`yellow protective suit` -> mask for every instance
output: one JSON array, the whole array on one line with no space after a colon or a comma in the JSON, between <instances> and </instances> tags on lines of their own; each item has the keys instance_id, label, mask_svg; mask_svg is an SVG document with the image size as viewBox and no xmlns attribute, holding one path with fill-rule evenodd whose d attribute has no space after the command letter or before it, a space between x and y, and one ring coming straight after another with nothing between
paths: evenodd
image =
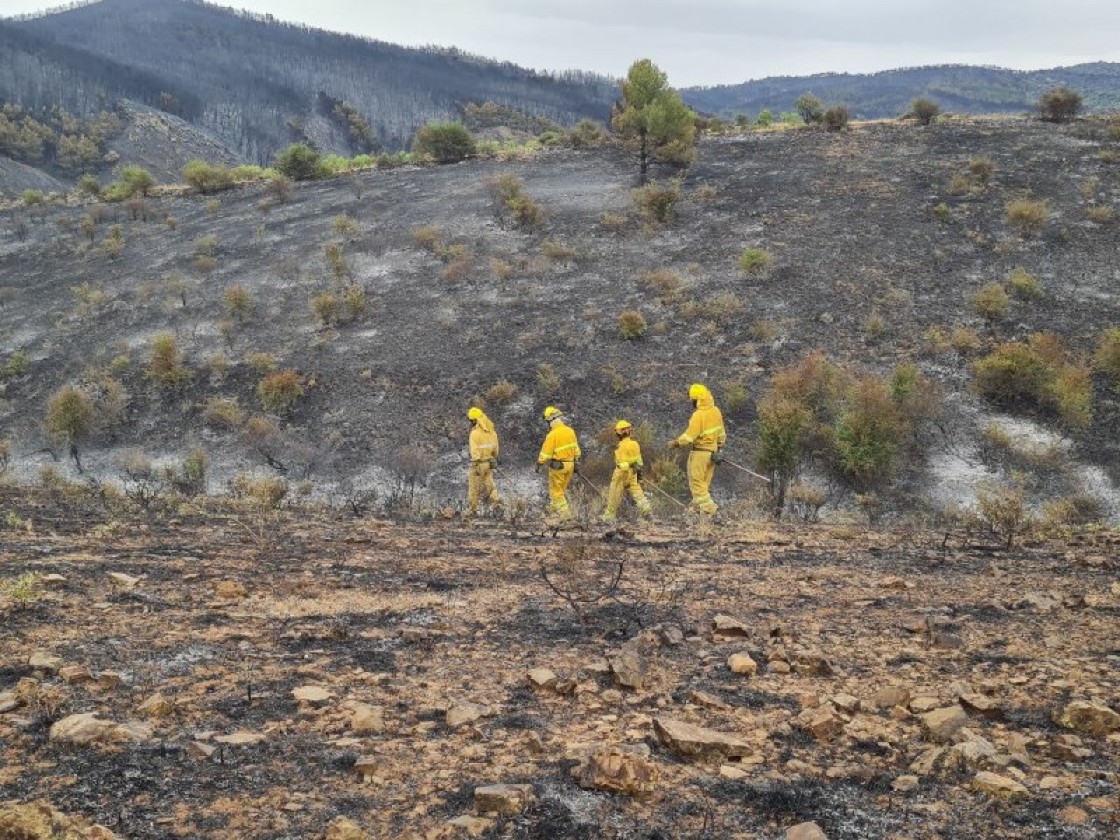
<instances>
[{"instance_id":1,"label":"yellow protective suit","mask_svg":"<svg viewBox=\"0 0 1120 840\"><path fill-rule=\"evenodd\" d=\"M613 473L608 492L607 505L602 517L604 522L613 522L625 493L628 492L642 516L648 516L651 511L650 503L646 498L637 476L637 471L643 467L643 462L640 445L628 435L621 438L615 452L616 467Z\"/></svg>"},{"instance_id":2,"label":"yellow protective suit","mask_svg":"<svg viewBox=\"0 0 1120 840\"><path fill-rule=\"evenodd\" d=\"M712 454L726 443L726 435L721 412L715 405L713 395L703 387L696 401L696 407L686 431L675 440L676 445L691 447L688 461L687 472L693 507L706 514L715 514L719 509L710 496L710 487L716 466L712 461Z\"/></svg>"},{"instance_id":3,"label":"yellow protective suit","mask_svg":"<svg viewBox=\"0 0 1120 840\"><path fill-rule=\"evenodd\" d=\"M563 520L571 518L570 506L566 496L566 491L574 472L575 462L582 454L574 430L560 419L556 419L550 422L550 430L543 443L539 454L537 463L548 467L548 486L551 511Z\"/></svg>"},{"instance_id":4,"label":"yellow protective suit","mask_svg":"<svg viewBox=\"0 0 1120 840\"><path fill-rule=\"evenodd\" d=\"M491 506L501 506L501 500L494 479L493 473L494 461L499 457L499 443L497 434L492 421L483 413L474 423L468 440L470 463L468 474L468 514L475 515L484 496Z\"/></svg>"}]
</instances>

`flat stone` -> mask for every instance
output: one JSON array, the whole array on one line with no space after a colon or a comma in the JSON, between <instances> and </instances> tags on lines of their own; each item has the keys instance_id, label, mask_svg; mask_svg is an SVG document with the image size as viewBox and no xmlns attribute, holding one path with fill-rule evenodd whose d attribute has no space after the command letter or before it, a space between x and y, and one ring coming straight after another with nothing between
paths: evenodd
<instances>
[{"instance_id":1,"label":"flat stone","mask_svg":"<svg viewBox=\"0 0 1120 840\"><path fill-rule=\"evenodd\" d=\"M919 776L906 774L899 776L893 781L891 786L894 791L902 793L910 792L916 788L920 782Z\"/></svg>"},{"instance_id":2,"label":"flat stone","mask_svg":"<svg viewBox=\"0 0 1120 840\"><path fill-rule=\"evenodd\" d=\"M122 724L98 718L95 713L84 713L67 716L53 724L49 733L49 740L53 742L81 746L88 746L101 743L110 743L131 740L144 740L151 732L135 725Z\"/></svg>"},{"instance_id":3,"label":"flat stone","mask_svg":"<svg viewBox=\"0 0 1120 840\"><path fill-rule=\"evenodd\" d=\"M673 719L661 717L653 721L654 730L660 741L679 755L703 759L732 758L748 755L752 750L751 745L738 737Z\"/></svg>"},{"instance_id":4,"label":"flat stone","mask_svg":"<svg viewBox=\"0 0 1120 840\"><path fill-rule=\"evenodd\" d=\"M330 700L335 695L331 691L321 686L309 685L295 688L292 692L294 699L298 702L319 705L323 704Z\"/></svg>"},{"instance_id":5,"label":"flat stone","mask_svg":"<svg viewBox=\"0 0 1120 840\"><path fill-rule=\"evenodd\" d=\"M521 813L535 798L533 786L528 784L506 784L502 783L479 787L474 789L474 800L476 809L481 813L494 813L504 816L514 816Z\"/></svg>"},{"instance_id":6,"label":"flat stone","mask_svg":"<svg viewBox=\"0 0 1120 840\"><path fill-rule=\"evenodd\" d=\"M667 646L674 647L683 643L686 638L682 629L675 625L668 625L657 628L658 634L661 642Z\"/></svg>"},{"instance_id":7,"label":"flat stone","mask_svg":"<svg viewBox=\"0 0 1120 840\"><path fill-rule=\"evenodd\" d=\"M19 707L21 702L17 697L14 691L5 691L0 693L0 714L9 712Z\"/></svg>"},{"instance_id":8,"label":"flat stone","mask_svg":"<svg viewBox=\"0 0 1120 840\"><path fill-rule=\"evenodd\" d=\"M852 695L844 693L840 693L831 697L830 701L835 708L848 715L854 715L860 710L861 706L859 699Z\"/></svg>"},{"instance_id":9,"label":"flat stone","mask_svg":"<svg viewBox=\"0 0 1120 840\"><path fill-rule=\"evenodd\" d=\"M447 710L445 719L448 726L455 728L475 722L487 716L490 711L488 707L471 703L467 703L454 706Z\"/></svg>"},{"instance_id":10,"label":"flat stone","mask_svg":"<svg viewBox=\"0 0 1120 840\"><path fill-rule=\"evenodd\" d=\"M786 840L828 840L827 836L821 828L814 822L806 822L790 827L786 832L785 836Z\"/></svg>"},{"instance_id":11,"label":"flat stone","mask_svg":"<svg viewBox=\"0 0 1120 840\"><path fill-rule=\"evenodd\" d=\"M71 665L60 668L58 673L61 679L70 684L83 684L93 682L94 679L88 667L84 665Z\"/></svg>"},{"instance_id":12,"label":"flat stone","mask_svg":"<svg viewBox=\"0 0 1120 840\"><path fill-rule=\"evenodd\" d=\"M987 771L980 771L971 782L971 788L994 796L1008 798L1028 795L1028 789L1015 780Z\"/></svg>"},{"instance_id":13,"label":"flat stone","mask_svg":"<svg viewBox=\"0 0 1120 840\"><path fill-rule=\"evenodd\" d=\"M910 711L915 714L923 714L932 711L941 707L941 701L938 697L930 695L919 695L910 700L908 706Z\"/></svg>"},{"instance_id":14,"label":"flat stone","mask_svg":"<svg viewBox=\"0 0 1120 840\"><path fill-rule=\"evenodd\" d=\"M39 576L38 581L39 585L50 588L56 588L65 586L68 580L64 575L54 573Z\"/></svg>"},{"instance_id":15,"label":"flat stone","mask_svg":"<svg viewBox=\"0 0 1120 840\"><path fill-rule=\"evenodd\" d=\"M122 678L120 673L113 671L102 671L97 678L97 685L100 690L105 691L113 691L120 687L122 683Z\"/></svg>"},{"instance_id":16,"label":"flat stone","mask_svg":"<svg viewBox=\"0 0 1120 840\"><path fill-rule=\"evenodd\" d=\"M358 758L352 768L355 773L368 781L371 777L375 775L380 765L374 757L368 756L363 756Z\"/></svg>"},{"instance_id":17,"label":"flat stone","mask_svg":"<svg viewBox=\"0 0 1120 840\"><path fill-rule=\"evenodd\" d=\"M533 687L541 689L550 689L555 687L559 679L557 675L552 671L546 668L541 667L530 670L527 674L527 678L529 682Z\"/></svg>"},{"instance_id":18,"label":"flat stone","mask_svg":"<svg viewBox=\"0 0 1120 840\"><path fill-rule=\"evenodd\" d=\"M448 821L448 825L454 828L463 830L468 837L481 837L493 828L495 824L494 820L485 818L468 815L462 815Z\"/></svg>"},{"instance_id":19,"label":"flat stone","mask_svg":"<svg viewBox=\"0 0 1120 840\"><path fill-rule=\"evenodd\" d=\"M800 676L816 676L823 677L835 675L834 669L829 660L820 654L806 653L795 656L792 665L794 672Z\"/></svg>"},{"instance_id":20,"label":"flat stone","mask_svg":"<svg viewBox=\"0 0 1120 840\"><path fill-rule=\"evenodd\" d=\"M935 742L944 743L952 741L954 735L968 723L968 716L960 706L952 706L933 710L919 716L919 720L926 735Z\"/></svg>"},{"instance_id":21,"label":"flat stone","mask_svg":"<svg viewBox=\"0 0 1120 840\"><path fill-rule=\"evenodd\" d=\"M797 716L796 723L802 728L811 733L818 742L826 742L832 740L843 732L844 722L830 707L821 707L806 709Z\"/></svg>"},{"instance_id":22,"label":"flat stone","mask_svg":"<svg viewBox=\"0 0 1120 840\"><path fill-rule=\"evenodd\" d=\"M978 714L990 719L998 719L1003 717L1003 710L1000 704L993 698L979 693L972 692L960 694L958 699L963 708L971 714Z\"/></svg>"},{"instance_id":23,"label":"flat stone","mask_svg":"<svg viewBox=\"0 0 1120 840\"><path fill-rule=\"evenodd\" d=\"M725 639L734 638L746 638L750 637L751 633L747 624L740 620L731 616L723 614L718 614L713 619L712 625L713 633L716 637Z\"/></svg>"},{"instance_id":24,"label":"flat stone","mask_svg":"<svg viewBox=\"0 0 1120 840\"><path fill-rule=\"evenodd\" d=\"M338 816L328 824L323 840L370 840L370 836L354 821L346 817Z\"/></svg>"},{"instance_id":25,"label":"flat stone","mask_svg":"<svg viewBox=\"0 0 1120 840\"><path fill-rule=\"evenodd\" d=\"M951 763L958 764L973 768L988 766L997 762L998 752L992 743L981 737L976 736L955 745L948 750L948 759ZM1003 764L1007 763L1005 758Z\"/></svg>"},{"instance_id":26,"label":"flat stone","mask_svg":"<svg viewBox=\"0 0 1120 840\"><path fill-rule=\"evenodd\" d=\"M384 732L385 727L382 708L359 702L352 702L348 704L351 711L350 727L352 731L357 732L375 734L380 734Z\"/></svg>"},{"instance_id":27,"label":"flat stone","mask_svg":"<svg viewBox=\"0 0 1120 840\"><path fill-rule=\"evenodd\" d=\"M62 658L44 651L35 651L29 656L27 664L32 669L38 671L43 671L49 673L57 673L62 666Z\"/></svg>"},{"instance_id":28,"label":"flat stone","mask_svg":"<svg viewBox=\"0 0 1120 840\"><path fill-rule=\"evenodd\" d=\"M137 708L137 712L148 717L159 718L170 716L174 710L174 706L171 700L161 694L157 693L144 701Z\"/></svg>"},{"instance_id":29,"label":"flat stone","mask_svg":"<svg viewBox=\"0 0 1120 840\"><path fill-rule=\"evenodd\" d=\"M706 692L698 690L690 690L688 697L689 702L698 705L710 708L725 709L730 708L730 704L716 696Z\"/></svg>"},{"instance_id":30,"label":"flat stone","mask_svg":"<svg viewBox=\"0 0 1120 840\"><path fill-rule=\"evenodd\" d=\"M228 735L216 736L213 741L226 745L235 746L242 746L255 744L263 741L267 738L264 734L244 731L239 731Z\"/></svg>"},{"instance_id":31,"label":"flat stone","mask_svg":"<svg viewBox=\"0 0 1120 840\"><path fill-rule=\"evenodd\" d=\"M740 675L753 676L757 675L759 666L749 654L744 652L732 654L727 661L728 668L734 673Z\"/></svg>"},{"instance_id":32,"label":"flat stone","mask_svg":"<svg viewBox=\"0 0 1120 840\"><path fill-rule=\"evenodd\" d=\"M650 760L626 751L613 747L608 747L593 754L584 764L577 780L582 788L593 789L639 797L653 792L659 777L657 766Z\"/></svg>"},{"instance_id":33,"label":"flat stone","mask_svg":"<svg viewBox=\"0 0 1120 840\"><path fill-rule=\"evenodd\" d=\"M943 762L947 751L943 746L926 750L913 761L909 766L910 771L920 776L924 776L932 774Z\"/></svg>"},{"instance_id":34,"label":"flat stone","mask_svg":"<svg viewBox=\"0 0 1120 840\"><path fill-rule=\"evenodd\" d=\"M749 775L747 771L738 765L732 764L724 764L719 767L718 775L723 778L735 781L744 779Z\"/></svg>"},{"instance_id":35,"label":"flat stone","mask_svg":"<svg viewBox=\"0 0 1120 840\"><path fill-rule=\"evenodd\" d=\"M198 760L207 760L211 758L218 749L214 745L201 741L196 741L191 742L187 747L187 753Z\"/></svg>"},{"instance_id":36,"label":"flat stone","mask_svg":"<svg viewBox=\"0 0 1120 840\"><path fill-rule=\"evenodd\" d=\"M1106 706L1079 700L1068 703L1063 709L1055 712L1053 719L1059 726L1078 732L1102 737L1116 731L1120 731L1120 715Z\"/></svg>"},{"instance_id":37,"label":"flat stone","mask_svg":"<svg viewBox=\"0 0 1120 840\"><path fill-rule=\"evenodd\" d=\"M882 688L875 692L870 699L870 705L879 709L890 709L896 706L906 706L909 702L910 698L910 694L908 690L900 687L891 686Z\"/></svg>"},{"instance_id":38,"label":"flat stone","mask_svg":"<svg viewBox=\"0 0 1120 840\"><path fill-rule=\"evenodd\" d=\"M109 572L108 576L112 582L116 585L126 589L134 588L141 580L141 577L136 577L120 572Z\"/></svg>"}]
</instances>

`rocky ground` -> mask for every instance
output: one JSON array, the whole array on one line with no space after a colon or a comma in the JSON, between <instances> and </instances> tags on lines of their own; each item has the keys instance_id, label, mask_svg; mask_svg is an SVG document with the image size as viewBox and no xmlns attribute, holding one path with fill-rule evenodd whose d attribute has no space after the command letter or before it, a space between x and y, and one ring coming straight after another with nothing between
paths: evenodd
<instances>
[{"instance_id":1,"label":"rocky ground","mask_svg":"<svg viewBox=\"0 0 1120 840\"><path fill-rule=\"evenodd\" d=\"M175 514L108 518L91 503L50 493L4 489L0 568L8 583L0 639L0 836L134 838L778 838L1107 838L1120 830L1120 602L1119 535L1101 530L1003 552L964 533L880 532L745 523L712 527L672 521L632 533L542 536L524 524L394 523L295 510L267 514L229 507L183 507ZM39 575L29 595L15 597L10 580L26 572Z\"/></svg>"}]
</instances>

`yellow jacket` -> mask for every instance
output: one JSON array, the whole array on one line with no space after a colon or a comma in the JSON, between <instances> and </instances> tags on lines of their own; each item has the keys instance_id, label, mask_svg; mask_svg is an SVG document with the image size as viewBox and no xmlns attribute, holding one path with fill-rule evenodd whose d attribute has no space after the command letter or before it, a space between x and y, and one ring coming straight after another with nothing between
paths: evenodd
<instances>
[{"instance_id":1,"label":"yellow jacket","mask_svg":"<svg viewBox=\"0 0 1120 840\"><path fill-rule=\"evenodd\" d=\"M635 467L639 469L643 467L643 461L640 446L638 442L629 437L625 437L619 443L615 451L616 468L624 470L628 470Z\"/></svg>"},{"instance_id":2,"label":"yellow jacket","mask_svg":"<svg viewBox=\"0 0 1120 840\"><path fill-rule=\"evenodd\" d=\"M550 460L573 461L580 457L581 453L574 430L561 421L555 421L544 441L538 457L538 463L543 464Z\"/></svg>"},{"instance_id":3,"label":"yellow jacket","mask_svg":"<svg viewBox=\"0 0 1120 840\"><path fill-rule=\"evenodd\" d=\"M499 441L492 422L484 413L475 423L471 430L469 437L469 447L470 461L474 463L496 459L499 455Z\"/></svg>"},{"instance_id":4,"label":"yellow jacket","mask_svg":"<svg viewBox=\"0 0 1120 840\"><path fill-rule=\"evenodd\" d=\"M696 401L697 405L686 430L677 440L678 446L691 446L694 450L715 451L726 443L726 434L720 410L716 407L711 393L705 390L704 394Z\"/></svg>"}]
</instances>

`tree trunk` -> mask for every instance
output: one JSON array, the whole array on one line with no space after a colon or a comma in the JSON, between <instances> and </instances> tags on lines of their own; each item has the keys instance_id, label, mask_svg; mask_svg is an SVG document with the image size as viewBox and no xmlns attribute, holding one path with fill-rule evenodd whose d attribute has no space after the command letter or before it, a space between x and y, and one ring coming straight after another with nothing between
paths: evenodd
<instances>
[{"instance_id":1,"label":"tree trunk","mask_svg":"<svg viewBox=\"0 0 1120 840\"><path fill-rule=\"evenodd\" d=\"M647 176L649 165L649 155L647 135L646 131L642 130L639 135L640 139L639 157L640 171L640 183L643 187L647 181Z\"/></svg>"}]
</instances>

